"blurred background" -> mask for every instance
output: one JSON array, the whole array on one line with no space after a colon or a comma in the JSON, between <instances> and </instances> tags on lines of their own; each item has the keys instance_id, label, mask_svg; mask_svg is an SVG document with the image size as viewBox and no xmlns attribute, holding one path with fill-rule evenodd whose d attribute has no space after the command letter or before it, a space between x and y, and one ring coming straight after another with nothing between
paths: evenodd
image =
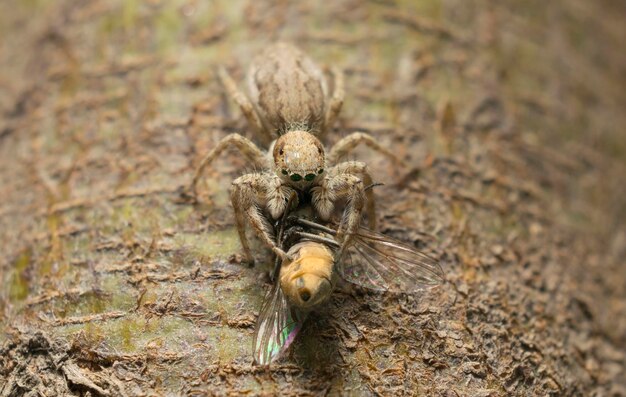
<instances>
[{"instance_id":1,"label":"blurred background","mask_svg":"<svg viewBox=\"0 0 626 397\"><path fill-rule=\"evenodd\" d=\"M45 395L441 395L450 396L553 395L626 395L626 136L626 6L620 1L569 2L472 0L410 1L393 0L287 1L90 0L84 1L0 1L0 374L0 395L17 396L29 392ZM329 145L353 131L367 131L409 163L401 170L364 148L355 157L368 163L381 187L376 189L381 231L434 253L444 266L448 284L418 296L391 296L342 287L325 308L310 317L288 356L268 371L251 365L252 332L267 285L261 267L244 267L227 193L230 182L248 168L238 156L223 156L205 175L198 204L183 195L202 156L230 131L250 135L242 113L225 95L215 75L216 66L227 66L243 91L245 70L258 52L277 40L295 43L321 65L341 67L346 73L346 100L338 122L325 144ZM255 253L261 265L272 260L259 244Z\"/></svg>"}]
</instances>

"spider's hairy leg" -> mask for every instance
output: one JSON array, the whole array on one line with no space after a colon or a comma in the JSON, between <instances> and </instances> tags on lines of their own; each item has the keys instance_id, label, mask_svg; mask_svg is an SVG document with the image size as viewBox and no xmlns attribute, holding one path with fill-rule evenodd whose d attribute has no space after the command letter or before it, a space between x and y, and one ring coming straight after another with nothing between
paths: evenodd
<instances>
[{"instance_id":1,"label":"spider's hairy leg","mask_svg":"<svg viewBox=\"0 0 626 397\"><path fill-rule=\"evenodd\" d=\"M329 175L322 179L319 184L311 189L311 198L312 204L321 219L325 221L329 220L334 209L334 204L337 198L334 191L333 186L335 179L330 176L330 170Z\"/></svg>"},{"instance_id":2,"label":"spider's hairy leg","mask_svg":"<svg viewBox=\"0 0 626 397\"><path fill-rule=\"evenodd\" d=\"M236 225L237 230L244 253L245 259L247 263L251 266L254 264L254 258L253 258L245 232L245 221L244 198L239 191L234 188L231 191L231 201L233 208L235 217Z\"/></svg>"},{"instance_id":3,"label":"spider's hairy leg","mask_svg":"<svg viewBox=\"0 0 626 397\"><path fill-rule=\"evenodd\" d=\"M233 146L238 149L241 153L245 155L250 162L252 166L266 168L268 165L268 161L267 154L257 147L253 142L239 134L234 133L228 135L218 142L216 146L205 156L196 170L191 185L191 190L194 196L197 197L197 185L204 169L219 155L230 146Z\"/></svg>"},{"instance_id":4,"label":"spider's hairy leg","mask_svg":"<svg viewBox=\"0 0 626 397\"><path fill-rule=\"evenodd\" d=\"M327 158L329 162L334 163L351 152L360 144L364 144L373 150L378 152L386 156L396 164L404 166L404 162L388 149L381 145L369 134L362 132L354 132L343 138L332 147Z\"/></svg>"},{"instance_id":5,"label":"spider's hairy leg","mask_svg":"<svg viewBox=\"0 0 626 397\"><path fill-rule=\"evenodd\" d=\"M336 234L336 239L345 247L359 226L364 205L365 199L365 191L363 182L360 178L352 174L344 173L342 174L330 175L318 186L312 189L312 202L318 213L323 220L327 220L330 215L324 207L336 200L342 198L347 198L347 203L343 215Z\"/></svg>"},{"instance_id":6,"label":"spider's hairy leg","mask_svg":"<svg viewBox=\"0 0 626 397\"><path fill-rule=\"evenodd\" d=\"M247 96L237 88L237 86L233 79L224 67L219 67L217 72L220 80L228 96L232 98L239 107L256 135L268 145L274 138L264 126L262 121L259 117L253 105Z\"/></svg>"},{"instance_id":7,"label":"spider's hairy leg","mask_svg":"<svg viewBox=\"0 0 626 397\"><path fill-rule=\"evenodd\" d=\"M245 218L247 217L255 232L272 251L282 259L289 259L288 255L276 244L271 226L266 218L262 213L260 204L266 201L268 197L267 187L272 183L273 176L266 174L246 174L233 181L231 189L231 201L235 214L237 229L247 261L250 263L254 262L245 233Z\"/></svg>"},{"instance_id":8,"label":"spider's hairy leg","mask_svg":"<svg viewBox=\"0 0 626 397\"><path fill-rule=\"evenodd\" d=\"M268 178L267 185L267 195L266 199L267 203L267 208L274 220L276 220L283 215L290 201L292 202L292 207L297 207L298 200L296 191L292 188L283 184L281 180L273 174L272 176Z\"/></svg>"},{"instance_id":9,"label":"spider's hairy leg","mask_svg":"<svg viewBox=\"0 0 626 397\"><path fill-rule=\"evenodd\" d=\"M372 177L366 164L358 161L349 161L340 163L333 167L329 171L329 175L346 174L351 174L356 175L361 178L364 187L371 186L373 183ZM365 209L368 219L368 227L374 231L376 228L376 219L375 202L373 189L365 189L366 201L366 209Z\"/></svg>"},{"instance_id":10,"label":"spider's hairy leg","mask_svg":"<svg viewBox=\"0 0 626 397\"><path fill-rule=\"evenodd\" d=\"M344 75L343 71L337 68L332 68L331 73L333 77L333 93L329 101L324 122L324 132L326 132L333 127L333 125L337 118L341 110L344 100L345 93L344 88Z\"/></svg>"}]
</instances>

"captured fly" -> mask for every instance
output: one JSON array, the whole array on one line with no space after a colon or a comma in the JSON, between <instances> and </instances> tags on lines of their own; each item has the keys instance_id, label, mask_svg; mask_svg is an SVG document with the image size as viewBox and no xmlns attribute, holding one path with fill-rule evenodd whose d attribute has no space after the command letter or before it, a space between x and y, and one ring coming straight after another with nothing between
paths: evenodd
<instances>
[{"instance_id":1,"label":"captured fly","mask_svg":"<svg viewBox=\"0 0 626 397\"><path fill-rule=\"evenodd\" d=\"M306 219L297 215L292 215L282 220L278 227L277 240L293 259L289 262L277 258L272 278L273 284L263 303L256 326L253 345L255 363L266 365L276 360L290 345L301 328L308 311L326 300L332 293L337 275L349 282L372 290L399 293L411 293L441 284L444 280L444 274L438 262L433 258L402 242L360 226L344 252L337 252L342 245L335 241L336 230Z\"/></svg>"}]
</instances>

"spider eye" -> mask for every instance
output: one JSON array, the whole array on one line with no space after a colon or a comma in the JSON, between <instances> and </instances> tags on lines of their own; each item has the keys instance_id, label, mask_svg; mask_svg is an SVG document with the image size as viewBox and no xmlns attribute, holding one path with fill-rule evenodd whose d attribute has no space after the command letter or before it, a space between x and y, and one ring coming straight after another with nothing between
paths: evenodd
<instances>
[{"instance_id":1,"label":"spider eye","mask_svg":"<svg viewBox=\"0 0 626 397\"><path fill-rule=\"evenodd\" d=\"M318 174L322 174L324 171L324 169L320 169L318 172Z\"/></svg>"},{"instance_id":2,"label":"spider eye","mask_svg":"<svg viewBox=\"0 0 626 397\"><path fill-rule=\"evenodd\" d=\"M283 175L288 175L288 171L284 169L281 171Z\"/></svg>"},{"instance_id":3,"label":"spider eye","mask_svg":"<svg viewBox=\"0 0 626 397\"><path fill-rule=\"evenodd\" d=\"M292 174L290 177L290 178L292 181L296 181L296 182L301 180L302 178L302 176L298 174Z\"/></svg>"},{"instance_id":4,"label":"spider eye","mask_svg":"<svg viewBox=\"0 0 626 397\"><path fill-rule=\"evenodd\" d=\"M311 173L312 174L308 174L305 176L305 180L310 181L312 181L314 179L316 175Z\"/></svg>"}]
</instances>

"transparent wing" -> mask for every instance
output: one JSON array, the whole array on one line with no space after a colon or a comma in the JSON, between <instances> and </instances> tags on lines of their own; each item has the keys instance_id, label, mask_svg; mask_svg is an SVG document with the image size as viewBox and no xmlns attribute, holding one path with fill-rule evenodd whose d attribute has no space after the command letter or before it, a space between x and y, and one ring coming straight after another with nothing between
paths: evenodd
<instances>
[{"instance_id":1,"label":"transparent wing","mask_svg":"<svg viewBox=\"0 0 626 397\"><path fill-rule=\"evenodd\" d=\"M410 293L440 284L444 281L444 274L437 260L400 241L365 228L360 227L345 251L338 267L340 274L345 280L372 290Z\"/></svg>"},{"instance_id":2,"label":"transparent wing","mask_svg":"<svg viewBox=\"0 0 626 397\"><path fill-rule=\"evenodd\" d=\"M290 307L277 281L276 281L265 298L258 318L254 335L253 346L253 356L256 363L262 365L267 365L274 361L284 353L290 345L301 328L305 315Z\"/></svg>"}]
</instances>

